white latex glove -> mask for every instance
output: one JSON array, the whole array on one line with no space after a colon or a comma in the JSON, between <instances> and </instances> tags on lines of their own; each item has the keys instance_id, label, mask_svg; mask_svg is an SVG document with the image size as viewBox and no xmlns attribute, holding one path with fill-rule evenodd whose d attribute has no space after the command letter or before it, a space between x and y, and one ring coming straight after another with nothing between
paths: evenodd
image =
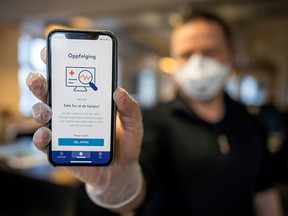
<instances>
[{"instance_id":1,"label":"white latex glove","mask_svg":"<svg viewBox=\"0 0 288 216\"><path fill-rule=\"evenodd\" d=\"M89 197L97 204L110 209L120 208L124 206L134 199L139 193L143 183L141 169L138 162L143 134L142 116L140 108L137 102L122 88L117 88L113 95L117 108L117 122L116 148L115 159L112 165L105 167L67 167L77 178L86 183L86 187ZM44 125L49 122L52 116L51 108L46 104L47 100L47 82L44 77L37 73L30 73L26 81L29 88L34 94L38 98L42 101L33 106L33 116L37 122ZM36 147L47 154L47 147L51 139L51 132L45 125L36 131L33 138ZM44 48L41 54L42 60L46 63L46 51Z\"/></svg>"}]
</instances>

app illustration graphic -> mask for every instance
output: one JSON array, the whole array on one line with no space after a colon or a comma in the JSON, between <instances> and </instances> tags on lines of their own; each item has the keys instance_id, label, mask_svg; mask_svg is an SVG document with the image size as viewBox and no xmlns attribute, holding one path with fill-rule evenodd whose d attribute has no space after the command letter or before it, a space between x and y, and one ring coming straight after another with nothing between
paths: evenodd
<instances>
[{"instance_id":1,"label":"app illustration graphic","mask_svg":"<svg viewBox=\"0 0 288 216\"><path fill-rule=\"evenodd\" d=\"M95 84L96 78L96 69L93 67L66 67L66 86L69 87L74 87L74 91L86 92L87 91L87 87L93 89L91 90L97 91L98 89Z\"/></svg>"}]
</instances>

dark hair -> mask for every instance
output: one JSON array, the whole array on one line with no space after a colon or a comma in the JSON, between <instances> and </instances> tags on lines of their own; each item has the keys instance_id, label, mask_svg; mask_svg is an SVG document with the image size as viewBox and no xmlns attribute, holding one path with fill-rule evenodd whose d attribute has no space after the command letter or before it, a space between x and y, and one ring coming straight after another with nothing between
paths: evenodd
<instances>
[{"instance_id":1,"label":"dark hair","mask_svg":"<svg viewBox=\"0 0 288 216\"><path fill-rule=\"evenodd\" d=\"M232 33L228 25L223 19L216 15L211 13L205 12L195 12L184 16L183 14L182 17L182 21L181 25L186 24L192 21L199 20L203 20L211 22L213 22L219 25L223 32L225 38L229 47L232 48L233 48L232 41Z\"/></svg>"}]
</instances>

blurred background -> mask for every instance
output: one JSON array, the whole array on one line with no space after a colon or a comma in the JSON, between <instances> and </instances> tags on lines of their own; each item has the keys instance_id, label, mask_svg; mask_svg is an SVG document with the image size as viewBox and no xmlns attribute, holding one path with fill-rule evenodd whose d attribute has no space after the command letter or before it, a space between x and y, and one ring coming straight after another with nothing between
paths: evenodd
<instances>
[{"instance_id":1,"label":"blurred background","mask_svg":"<svg viewBox=\"0 0 288 216\"><path fill-rule=\"evenodd\" d=\"M21 182L27 184L29 189L23 193L30 193L45 190L40 196L45 200L44 194L51 194L46 196L48 204L53 193L61 200L58 207L56 199L54 211L40 204L36 209L34 205L23 205L21 213L30 215L58 213L63 214L73 214L89 208L80 204L76 210L70 206L77 198L86 195L77 189L80 184L67 173L52 167L47 164L45 156L35 150L31 142L31 137L38 126L31 118L31 106L37 102L26 87L26 78L29 72L36 71L46 76L45 64L41 61L39 53L46 43L45 38L50 29L61 27L107 29L115 33L119 40L119 85L127 89L138 101L143 108L150 107L161 101L171 100L175 94L175 89L171 78L174 72L174 62L169 56L169 37L172 27L181 21L180 17L195 10L204 10L218 14L226 20L232 28L234 36L235 58L235 70L226 87L227 93L233 98L245 104L250 112L258 116L266 125L270 133L268 147L276 162L277 174L285 206L287 206L287 156L285 137L287 133L288 88L288 1L273 0L267 1L249 0L159 0L155 1L109 0L49 0L0 0L0 138L1 180L6 196L0 198L6 201L8 207L0 212L9 213L18 213L18 210L9 208L9 200L16 200L14 192L22 189L14 186ZM70 197L64 205L63 200L59 194ZM31 187L29 185L39 185L38 189ZM37 202L37 198L31 202Z\"/></svg>"}]
</instances>

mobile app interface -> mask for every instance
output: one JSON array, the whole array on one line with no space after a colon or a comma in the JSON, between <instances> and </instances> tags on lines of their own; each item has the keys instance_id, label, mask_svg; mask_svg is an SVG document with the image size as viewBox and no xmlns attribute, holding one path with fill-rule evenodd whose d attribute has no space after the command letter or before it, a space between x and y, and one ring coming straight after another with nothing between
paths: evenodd
<instances>
[{"instance_id":1,"label":"mobile app interface","mask_svg":"<svg viewBox=\"0 0 288 216\"><path fill-rule=\"evenodd\" d=\"M65 33L52 33L50 40L51 56L51 73L50 77L51 81L51 104L53 115L51 123L52 132L51 151L52 160L56 163L70 164L77 163L88 163L104 164L109 162L111 147L112 101L111 97L112 93L113 66L113 45L112 38L106 35L100 35L97 40L74 39L69 39L65 37Z\"/></svg>"}]
</instances>

